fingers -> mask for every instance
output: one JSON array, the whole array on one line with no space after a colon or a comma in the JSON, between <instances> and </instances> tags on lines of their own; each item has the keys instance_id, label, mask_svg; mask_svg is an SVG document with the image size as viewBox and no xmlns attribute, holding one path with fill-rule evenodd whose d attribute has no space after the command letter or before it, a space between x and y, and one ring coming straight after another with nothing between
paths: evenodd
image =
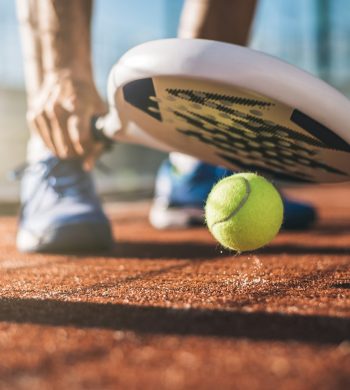
<instances>
[{"instance_id":1,"label":"fingers","mask_svg":"<svg viewBox=\"0 0 350 390\"><path fill-rule=\"evenodd\" d=\"M73 116L69 119L68 128L70 135L72 141L76 151L81 151L83 152L79 155L83 157L83 168L87 171L91 171L94 166L96 161L105 149L105 145L103 143L97 142L93 139L91 129L91 119L93 115L77 115Z\"/></svg>"},{"instance_id":2,"label":"fingers","mask_svg":"<svg viewBox=\"0 0 350 390\"><path fill-rule=\"evenodd\" d=\"M95 143L90 151L87 155L83 163L83 167L86 171L90 171L93 169L96 162L105 149L105 146L101 143Z\"/></svg>"},{"instance_id":3,"label":"fingers","mask_svg":"<svg viewBox=\"0 0 350 390\"><path fill-rule=\"evenodd\" d=\"M54 107L47 108L43 111L39 113L30 113L28 116L28 120L30 128L39 134L49 149L57 156L62 159L83 157L91 147L92 141L90 134L89 121L84 114L80 115L71 115L59 105L55 105Z\"/></svg>"},{"instance_id":4,"label":"fingers","mask_svg":"<svg viewBox=\"0 0 350 390\"><path fill-rule=\"evenodd\" d=\"M31 116L29 120L31 129L39 134L48 148L57 156L62 159L73 158L78 155L74 149L71 141L68 135L67 127L61 115L57 115L53 112L48 113L43 111L42 113Z\"/></svg>"},{"instance_id":5,"label":"fingers","mask_svg":"<svg viewBox=\"0 0 350 390\"><path fill-rule=\"evenodd\" d=\"M31 129L39 134L49 149L57 156L62 159L75 158L80 158L82 161L87 160L86 166L92 166L94 161L104 148L101 146L96 147L91 133L90 124L91 119L94 115L105 112L104 104L97 91L92 81L83 82L79 79L75 79L62 74L55 78L47 78L38 94L30 102L30 109L28 113L28 122Z\"/></svg>"},{"instance_id":6,"label":"fingers","mask_svg":"<svg viewBox=\"0 0 350 390\"><path fill-rule=\"evenodd\" d=\"M56 147L56 151L58 151L58 156L63 159L68 158L73 158L80 155L75 149L71 139L69 133L67 126L67 122L69 118L68 114L60 105L56 104L53 108L49 115L50 122L54 141Z\"/></svg>"},{"instance_id":7,"label":"fingers","mask_svg":"<svg viewBox=\"0 0 350 390\"><path fill-rule=\"evenodd\" d=\"M30 130L38 133L48 148L56 155L57 155L57 151L52 137L52 133L49 131L50 125L48 121L46 120L44 116L39 115L37 116L32 113L29 113L27 117L28 122Z\"/></svg>"},{"instance_id":8,"label":"fingers","mask_svg":"<svg viewBox=\"0 0 350 390\"><path fill-rule=\"evenodd\" d=\"M68 119L67 126L68 135L71 141L73 147L77 155L82 156L86 153L91 145L92 141L90 133L89 118L86 118L86 114L78 114L73 115Z\"/></svg>"}]
</instances>

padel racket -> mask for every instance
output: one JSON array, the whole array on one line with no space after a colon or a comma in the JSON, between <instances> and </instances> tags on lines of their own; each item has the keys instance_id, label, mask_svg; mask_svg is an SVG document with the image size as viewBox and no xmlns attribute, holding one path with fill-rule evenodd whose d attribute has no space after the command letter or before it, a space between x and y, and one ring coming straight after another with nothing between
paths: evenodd
<instances>
[{"instance_id":1,"label":"padel racket","mask_svg":"<svg viewBox=\"0 0 350 390\"><path fill-rule=\"evenodd\" d=\"M341 182L350 180L350 101L331 86L307 73L278 59L250 49L230 44L198 39L168 39L145 43L132 49L124 55L111 71L108 84L109 114L95 121L93 130L97 138L141 144L167 151L179 151L196 157L207 162L237 171L256 171L271 178L295 182Z\"/></svg>"}]
</instances>

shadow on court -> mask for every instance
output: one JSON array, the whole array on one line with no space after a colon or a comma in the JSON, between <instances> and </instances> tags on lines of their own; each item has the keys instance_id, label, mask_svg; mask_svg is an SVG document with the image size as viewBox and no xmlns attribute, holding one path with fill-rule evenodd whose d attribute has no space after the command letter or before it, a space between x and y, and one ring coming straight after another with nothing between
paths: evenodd
<instances>
[{"instance_id":1,"label":"shadow on court","mask_svg":"<svg viewBox=\"0 0 350 390\"><path fill-rule=\"evenodd\" d=\"M206 261L220 258L221 257L230 257L238 255L238 253L227 249L218 244L212 243L212 244L200 242L172 243L160 243L156 241L127 241L117 240L112 249L101 253L93 253L89 252L85 253L66 253L66 256L70 254L83 259L90 257L95 257L99 255L105 258L116 259L121 258L138 259L173 260L183 260ZM276 244L259 249L259 254L267 254L276 255L286 253L294 255L309 255L313 254L326 255L342 255L350 253L350 245L332 245L323 243L317 243L309 245L305 242L301 243L293 243L289 242L285 244Z\"/></svg>"},{"instance_id":2,"label":"shadow on court","mask_svg":"<svg viewBox=\"0 0 350 390\"><path fill-rule=\"evenodd\" d=\"M350 319L342 318L312 315L308 316L298 315L283 315L271 313L246 313L215 310L181 309L171 309L159 307L147 307L106 303L67 302L52 300L18 299L0 299L0 321L37 324L55 326L72 326L82 328L98 328L137 332L147 334L193 335L195 336L227 338L244 338L254 340L292 340L319 344L330 343L338 343L350 338Z\"/></svg>"}]
</instances>

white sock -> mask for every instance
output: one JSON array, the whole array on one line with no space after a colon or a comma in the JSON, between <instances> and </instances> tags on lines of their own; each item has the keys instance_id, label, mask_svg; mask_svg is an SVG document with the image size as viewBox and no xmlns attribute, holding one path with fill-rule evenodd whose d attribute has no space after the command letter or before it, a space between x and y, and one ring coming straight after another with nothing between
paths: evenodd
<instances>
[{"instance_id":1,"label":"white sock","mask_svg":"<svg viewBox=\"0 0 350 390\"><path fill-rule=\"evenodd\" d=\"M30 163L34 163L52 156L52 153L44 143L40 136L36 134L32 134L28 142L27 147L27 162Z\"/></svg>"},{"instance_id":2,"label":"white sock","mask_svg":"<svg viewBox=\"0 0 350 390\"><path fill-rule=\"evenodd\" d=\"M172 152L169 156L170 162L174 165L176 169L179 173L184 174L188 173L195 169L197 165L201 163L201 161L191 156L184 154L176 152Z\"/></svg>"}]
</instances>

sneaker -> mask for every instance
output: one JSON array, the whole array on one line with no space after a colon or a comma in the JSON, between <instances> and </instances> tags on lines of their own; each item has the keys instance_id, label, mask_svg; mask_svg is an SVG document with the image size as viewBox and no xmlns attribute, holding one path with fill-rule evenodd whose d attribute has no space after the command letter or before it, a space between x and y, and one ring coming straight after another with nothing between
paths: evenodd
<instances>
[{"instance_id":1,"label":"sneaker","mask_svg":"<svg viewBox=\"0 0 350 390\"><path fill-rule=\"evenodd\" d=\"M232 171L220 167L216 167L202 162L198 162L191 171L184 174L177 171L175 166L168 159L161 165L156 179L155 194L155 198L149 214L149 219L152 226L158 229L183 228L204 224L204 207L206 199L214 184L226 176L232 175ZM283 228L286 230L300 230L308 228L314 223L317 217L315 209L311 205L287 199L283 196L284 208L284 217Z\"/></svg>"},{"instance_id":2,"label":"sneaker","mask_svg":"<svg viewBox=\"0 0 350 390\"><path fill-rule=\"evenodd\" d=\"M103 250L111 247L113 241L109 222L103 211L95 191L91 175L83 170L81 164L78 160L61 160L50 156L49 158L27 166L22 172L21 195L21 208L17 239L17 248L24 252L67 252Z\"/></svg>"}]
</instances>

